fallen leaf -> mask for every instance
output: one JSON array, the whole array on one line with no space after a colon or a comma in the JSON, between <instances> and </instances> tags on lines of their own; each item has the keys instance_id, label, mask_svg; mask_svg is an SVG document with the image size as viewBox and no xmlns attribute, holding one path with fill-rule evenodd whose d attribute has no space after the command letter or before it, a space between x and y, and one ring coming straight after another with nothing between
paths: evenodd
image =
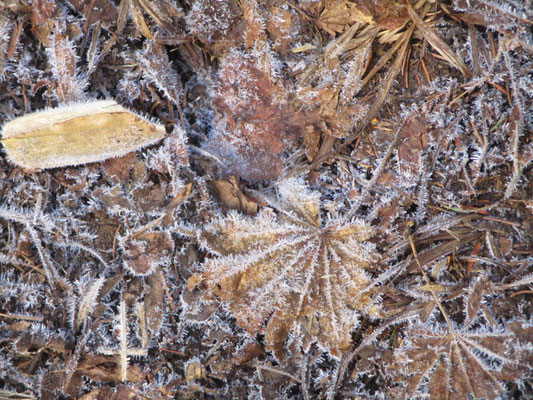
<instances>
[{"instance_id":1,"label":"fallen leaf","mask_svg":"<svg viewBox=\"0 0 533 400\"><path fill-rule=\"evenodd\" d=\"M248 215L255 215L258 211L258 205L256 201L251 200L244 194L239 186L237 179L232 177L228 180L219 180L211 181L210 184L213 189L214 193L218 200L222 205L223 211L236 210Z\"/></svg>"},{"instance_id":2,"label":"fallen leaf","mask_svg":"<svg viewBox=\"0 0 533 400\"><path fill-rule=\"evenodd\" d=\"M165 232L152 232L150 233L143 233L130 235L129 237L120 241L120 245L124 254L123 258L124 266L136 275L149 275L155 270L157 266L168 264L171 256L173 255L174 243L170 235Z\"/></svg>"},{"instance_id":3,"label":"fallen leaf","mask_svg":"<svg viewBox=\"0 0 533 400\"><path fill-rule=\"evenodd\" d=\"M371 228L362 221L342 222L334 220L323 222L320 216L320 201L316 192L311 192L299 181L293 179L282 183L278 188L279 196L270 199L269 203L278 209L277 215L270 210L263 210L254 217L245 217L233 211L205 226L199 237L200 243L216 256L205 260L203 276L210 290L226 303L241 326L252 333L261 332L266 322L266 349L273 350L279 359L284 359L283 343L291 331L302 337L303 343L308 346L315 341L336 355L351 344L351 330L357 325L356 312L362 312L370 305L373 290L372 279L369 271L377 258L372 245L366 241L371 234Z\"/></svg>"}]
</instances>

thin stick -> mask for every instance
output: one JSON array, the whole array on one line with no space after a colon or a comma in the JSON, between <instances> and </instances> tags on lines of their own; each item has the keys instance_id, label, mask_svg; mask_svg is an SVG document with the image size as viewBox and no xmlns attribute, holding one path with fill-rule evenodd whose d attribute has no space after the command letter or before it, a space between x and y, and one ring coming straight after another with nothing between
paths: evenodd
<instances>
[{"instance_id":1,"label":"thin stick","mask_svg":"<svg viewBox=\"0 0 533 400\"><path fill-rule=\"evenodd\" d=\"M120 328L120 357L121 375L121 379L124 383L127 379L127 370L128 362L127 355L128 357L127 350L127 329L126 320L125 301L121 298L120 307L120 321L121 319Z\"/></svg>"}]
</instances>

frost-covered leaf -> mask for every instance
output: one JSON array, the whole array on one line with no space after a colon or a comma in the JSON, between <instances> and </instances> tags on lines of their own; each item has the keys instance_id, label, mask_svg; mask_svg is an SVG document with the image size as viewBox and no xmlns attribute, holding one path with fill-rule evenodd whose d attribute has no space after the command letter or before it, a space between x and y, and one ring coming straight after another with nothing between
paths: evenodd
<instances>
[{"instance_id":1,"label":"frost-covered leaf","mask_svg":"<svg viewBox=\"0 0 533 400\"><path fill-rule=\"evenodd\" d=\"M395 30L404 25L407 19L407 13L404 6L400 1L392 0L383 0L378 2L365 0L356 2L344 0L336 0L327 2L317 21L317 25L331 34L338 32L344 32L348 26L359 23L360 24L376 25L381 29Z\"/></svg>"},{"instance_id":2,"label":"frost-covered leaf","mask_svg":"<svg viewBox=\"0 0 533 400\"><path fill-rule=\"evenodd\" d=\"M65 104L84 101L85 97L83 92L87 83L77 71L76 64L78 57L73 44L59 28L55 28L54 34L49 37L51 43L47 50L48 59L53 81L53 90L56 97L59 102Z\"/></svg>"},{"instance_id":3,"label":"frost-covered leaf","mask_svg":"<svg viewBox=\"0 0 533 400\"><path fill-rule=\"evenodd\" d=\"M417 324L408 327L406 331L407 336L402 346L395 351L397 366L401 375L398 379L400 386L395 394L402 398L421 395L426 395L433 399L465 399L472 395L476 398L494 399L501 398L506 390L503 382L519 382L525 372L532 367L532 352L533 328L521 322L515 321L508 324L505 329L497 331L482 329L475 331L468 331L464 329L453 331L445 327L433 328Z\"/></svg>"},{"instance_id":4,"label":"frost-covered leaf","mask_svg":"<svg viewBox=\"0 0 533 400\"><path fill-rule=\"evenodd\" d=\"M282 166L279 155L285 148L285 140L303 135L300 116L288 112L285 89L271 77L271 62L267 56L260 61L251 54L233 50L221 60L214 100L216 128L211 141L206 145L207 149L220 157L224 161L226 172L240 176L246 179L275 179L280 175Z\"/></svg>"},{"instance_id":5,"label":"frost-covered leaf","mask_svg":"<svg viewBox=\"0 0 533 400\"><path fill-rule=\"evenodd\" d=\"M77 370L83 375L93 380L107 383L112 382L121 382L120 369L116 364L116 358L112 356L101 355L97 354L86 354L84 359L79 364ZM129 365L127 372L127 382L141 382L144 378L144 374L141 368L135 365Z\"/></svg>"},{"instance_id":6,"label":"frost-covered leaf","mask_svg":"<svg viewBox=\"0 0 533 400\"><path fill-rule=\"evenodd\" d=\"M174 249L174 244L169 234L165 232L151 232L149 233L143 233L135 234L125 240L121 241L120 245L124 252L124 264L134 275L148 275L152 273L157 266L168 264Z\"/></svg>"},{"instance_id":7,"label":"frost-covered leaf","mask_svg":"<svg viewBox=\"0 0 533 400\"><path fill-rule=\"evenodd\" d=\"M147 321L147 325L152 333L157 333L161 327L164 317L164 306L165 308L164 294L165 290L163 277L161 272L157 271L146 278L148 289L147 287L148 292L145 296L144 301L144 307L146 311Z\"/></svg>"},{"instance_id":8,"label":"frost-covered leaf","mask_svg":"<svg viewBox=\"0 0 533 400\"><path fill-rule=\"evenodd\" d=\"M105 277L101 277L101 278L94 280L88 284L84 288L85 290L80 291L80 299L72 326L77 330L78 330L90 314L95 304L103 284L105 283Z\"/></svg>"},{"instance_id":9,"label":"frost-covered leaf","mask_svg":"<svg viewBox=\"0 0 533 400\"><path fill-rule=\"evenodd\" d=\"M109 0L68 0L68 1L76 11L81 12L88 20L88 24L91 25L98 22L106 24L112 23L117 17L117 10Z\"/></svg>"},{"instance_id":10,"label":"frost-covered leaf","mask_svg":"<svg viewBox=\"0 0 533 400\"><path fill-rule=\"evenodd\" d=\"M466 304L465 313L466 315L465 326L470 326L474 320L481 306L483 300L483 296L494 291L494 289L492 285L489 281L486 275L482 275L474 284L470 291Z\"/></svg>"},{"instance_id":11,"label":"frost-covered leaf","mask_svg":"<svg viewBox=\"0 0 533 400\"><path fill-rule=\"evenodd\" d=\"M182 83L179 76L171 64L163 46L159 44L149 42L144 48L136 53L136 57L139 61L142 67L143 73L146 79L164 93L167 98L175 103L179 108L181 100L180 96L182 89Z\"/></svg>"},{"instance_id":12,"label":"frost-covered leaf","mask_svg":"<svg viewBox=\"0 0 533 400\"><path fill-rule=\"evenodd\" d=\"M46 45L50 45L50 36L54 23L54 18L58 12L56 2L47 0L39 0L32 3L31 11L32 11L31 15L32 31L38 40Z\"/></svg>"},{"instance_id":13,"label":"frost-covered leaf","mask_svg":"<svg viewBox=\"0 0 533 400\"><path fill-rule=\"evenodd\" d=\"M509 33L516 31L519 37L521 36L530 42L531 38L531 4L528 9L527 2L491 0L454 0L453 4L456 9L462 13L457 15L463 20L469 23L486 26L490 28Z\"/></svg>"},{"instance_id":14,"label":"frost-covered leaf","mask_svg":"<svg viewBox=\"0 0 533 400\"><path fill-rule=\"evenodd\" d=\"M319 193L309 191L299 180L291 179L280 184L277 198L267 200L277 211L263 210L255 217L247 217L234 212L215 220L205 227L199 238L201 244L216 256L207 260L204 265L204 277L209 287L220 299L229 303L229 308L241 326L252 333L260 332L268 319L266 331L267 348L275 350L278 357L283 357L282 350L283 342L291 331L307 345L315 341L335 354L351 345L351 331L357 324L357 311L367 310L371 303L373 281L369 270L377 259L373 245L366 241L371 235L371 228L360 219L345 223L335 219L323 220L320 214Z\"/></svg>"}]
</instances>

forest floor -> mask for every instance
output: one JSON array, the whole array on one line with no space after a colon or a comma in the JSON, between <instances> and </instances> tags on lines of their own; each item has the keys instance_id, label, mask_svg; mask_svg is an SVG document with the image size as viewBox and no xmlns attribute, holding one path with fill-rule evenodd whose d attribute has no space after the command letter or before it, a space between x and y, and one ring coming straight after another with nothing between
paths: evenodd
<instances>
[{"instance_id":1,"label":"forest floor","mask_svg":"<svg viewBox=\"0 0 533 400\"><path fill-rule=\"evenodd\" d=\"M44 161L36 158L42 139L36 123L58 126L58 122L40 117L23 124L28 136L26 148L4 137L0 158L0 399L221 399L530 398L533 388L533 6L530 1L476 0L429 1L267 0L0 0L0 120L3 124L47 107L66 120L73 117L66 105L109 99L148 119L152 127L164 125L166 137L156 142L134 144L136 151L124 150L121 139L113 144L122 156L107 159L98 143L74 147L72 140L85 131L57 130L43 146L58 141ZM116 116L87 107L85 116L114 124ZM137 129L137 122L116 129ZM66 154L68 163L53 164Z\"/></svg>"}]
</instances>

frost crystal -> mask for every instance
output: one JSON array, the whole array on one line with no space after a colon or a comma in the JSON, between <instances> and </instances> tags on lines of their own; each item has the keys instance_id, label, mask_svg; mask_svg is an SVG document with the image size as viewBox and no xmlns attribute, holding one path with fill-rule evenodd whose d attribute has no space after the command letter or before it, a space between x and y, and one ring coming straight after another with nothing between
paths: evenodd
<instances>
[{"instance_id":1,"label":"frost crystal","mask_svg":"<svg viewBox=\"0 0 533 400\"><path fill-rule=\"evenodd\" d=\"M200 234L200 243L216 256L207 260L204 265L204 277L209 287L220 299L229 303L229 308L241 326L252 333L260 332L267 319L266 336L267 347L274 350L277 358L283 358L283 343L289 334L302 338L305 346L315 341L336 355L351 344L351 331L357 324L357 311L368 311L375 283L368 271L377 259L373 245L366 241L371 235L371 228L360 219L345 224L335 219L321 221L319 196L317 192L310 192L299 180L291 179L280 184L278 196L266 200L276 211L264 210L255 217L248 217L232 212L211 222Z\"/></svg>"}]
</instances>

